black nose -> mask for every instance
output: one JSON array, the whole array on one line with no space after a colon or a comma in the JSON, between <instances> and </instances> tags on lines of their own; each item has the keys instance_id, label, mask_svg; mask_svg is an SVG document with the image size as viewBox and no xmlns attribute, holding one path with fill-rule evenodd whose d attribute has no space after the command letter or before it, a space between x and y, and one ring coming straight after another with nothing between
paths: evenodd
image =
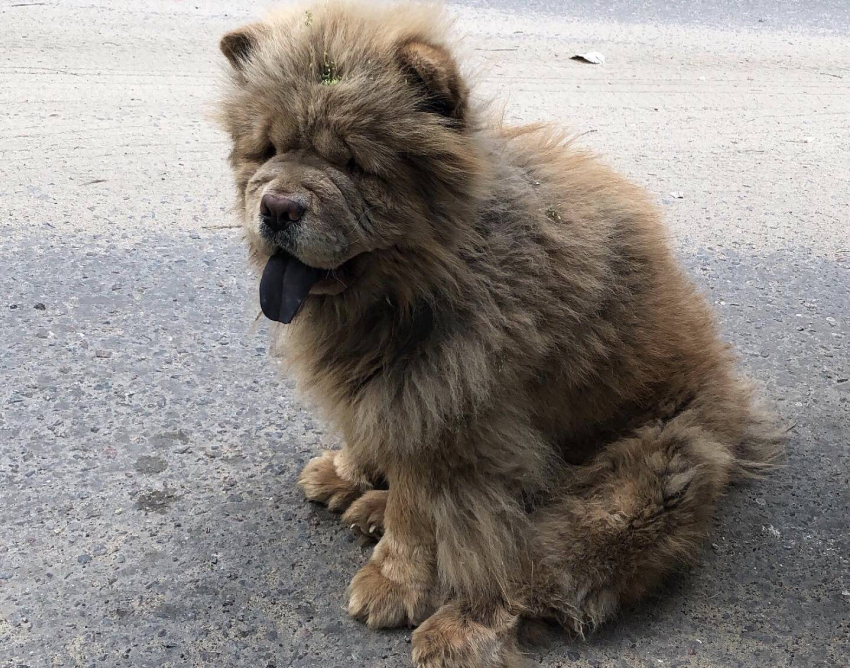
<instances>
[{"instance_id":1,"label":"black nose","mask_svg":"<svg viewBox=\"0 0 850 668\"><path fill-rule=\"evenodd\" d=\"M281 231L291 224L301 219L305 211L305 206L302 200L297 197L267 193L261 199L260 214L263 222L275 231Z\"/></svg>"}]
</instances>

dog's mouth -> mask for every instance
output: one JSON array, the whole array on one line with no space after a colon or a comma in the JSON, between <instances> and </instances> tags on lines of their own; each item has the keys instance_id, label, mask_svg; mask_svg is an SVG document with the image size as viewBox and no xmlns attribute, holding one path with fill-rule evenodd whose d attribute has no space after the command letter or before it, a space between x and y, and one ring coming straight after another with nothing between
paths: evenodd
<instances>
[{"instance_id":1,"label":"dog's mouth","mask_svg":"<svg viewBox=\"0 0 850 668\"><path fill-rule=\"evenodd\" d=\"M308 266L292 255L283 251L279 251L269 258L262 275L259 288L260 303L263 314L270 320L289 324L297 314L305 298L310 294L336 295L346 290L354 276L351 270L354 257L335 269L321 269Z\"/></svg>"}]
</instances>

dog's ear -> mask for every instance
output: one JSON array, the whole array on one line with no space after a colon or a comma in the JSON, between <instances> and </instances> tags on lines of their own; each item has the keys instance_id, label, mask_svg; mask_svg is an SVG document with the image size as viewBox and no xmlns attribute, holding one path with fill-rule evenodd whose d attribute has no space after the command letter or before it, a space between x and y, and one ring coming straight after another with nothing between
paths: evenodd
<instances>
[{"instance_id":1,"label":"dog's ear","mask_svg":"<svg viewBox=\"0 0 850 668\"><path fill-rule=\"evenodd\" d=\"M398 55L402 70L409 84L415 87L421 98L421 106L424 111L436 113L457 121L463 121L466 115L469 91L460 74L454 58L444 47L436 46L422 42L409 42L400 46Z\"/></svg>"},{"instance_id":2,"label":"dog's ear","mask_svg":"<svg viewBox=\"0 0 850 668\"><path fill-rule=\"evenodd\" d=\"M234 68L238 70L242 70L251 57L267 30L261 23L247 25L226 34L221 38L219 45L220 49Z\"/></svg>"}]
</instances>

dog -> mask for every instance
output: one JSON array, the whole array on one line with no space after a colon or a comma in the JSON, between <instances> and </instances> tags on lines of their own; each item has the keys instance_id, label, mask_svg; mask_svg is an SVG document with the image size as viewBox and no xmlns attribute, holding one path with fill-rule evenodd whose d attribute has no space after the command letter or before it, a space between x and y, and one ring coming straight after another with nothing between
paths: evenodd
<instances>
[{"instance_id":1,"label":"dog","mask_svg":"<svg viewBox=\"0 0 850 668\"><path fill-rule=\"evenodd\" d=\"M547 125L510 127L490 117L456 62L446 15L431 6L333 3L284 9L223 36L220 45L230 73L219 111L232 143L230 158L249 255L260 277L260 305L275 325L275 344L295 370L300 388L342 436L345 446L309 461L298 481L307 498L343 513L342 520L378 543L349 588L349 613L374 628L413 625L412 660L418 668L489 668L521 665L516 629L523 618L547 618L583 635L651 590L672 570L695 559L723 491L731 481L762 470L778 453L778 434L735 369L735 356L719 337L712 314L673 256L658 212L645 193Z\"/></svg>"}]
</instances>

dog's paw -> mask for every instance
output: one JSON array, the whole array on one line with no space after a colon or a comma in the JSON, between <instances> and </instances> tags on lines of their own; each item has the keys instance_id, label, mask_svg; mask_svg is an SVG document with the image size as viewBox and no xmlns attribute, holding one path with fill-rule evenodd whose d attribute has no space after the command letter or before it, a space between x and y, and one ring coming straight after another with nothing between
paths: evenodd
<instances>
[{"instance_id":1,"label":"dog's paw","mask_svg":"<svg viewBox=\"0 0 850 668\"><path fill-rule=\"evenodd\" d=\"M388 490L372 490L366 492L352 503L348 509L343 515L342 521L354 531L369 539L377 540L382 536L384 528L384 514L388 496Z\"/></svg>"},{"instance_id":2,"label":"dog's paw","mask_svg":"<svg viewBox=\"0 0 850 668\"><path fill-rule=\"evenodd\" d=\"M412 638L412 657L415 668L519 668L525 664L517 647L518 617L503 613L493 626L483 624L472 619L452 603L443 606L414 632Z\"/></svg>"},{"instance_id":3,"label":"dog's paw","mask_svg":"<svg viewBox=\"0 0 850 668\"><path fill-rule=\"evenodd\" d=\"M364 622L372 629L395 627L407 625L414 626L427 617L433 609L430 591L425 587L412 586L391 580L382 573L380 562L371 561L356 574L349 587L349 603L348 610L350 615Z\"/></svg>"},{"instance_id":4,"label":"dog's paw","mask_svg":"<svg viewBox=\"0 0 850 668\"><path fill-rule=\"evenodd\" d=\"M299 477L298 484L308 500L326 504L331 511L339 512L344 510L356 499L363 494L367 487L362 483L345 479L339 475L337 464L338 451L325 451L323 454L310 460L305 467Z\"/></svg>"}]
</instances>

